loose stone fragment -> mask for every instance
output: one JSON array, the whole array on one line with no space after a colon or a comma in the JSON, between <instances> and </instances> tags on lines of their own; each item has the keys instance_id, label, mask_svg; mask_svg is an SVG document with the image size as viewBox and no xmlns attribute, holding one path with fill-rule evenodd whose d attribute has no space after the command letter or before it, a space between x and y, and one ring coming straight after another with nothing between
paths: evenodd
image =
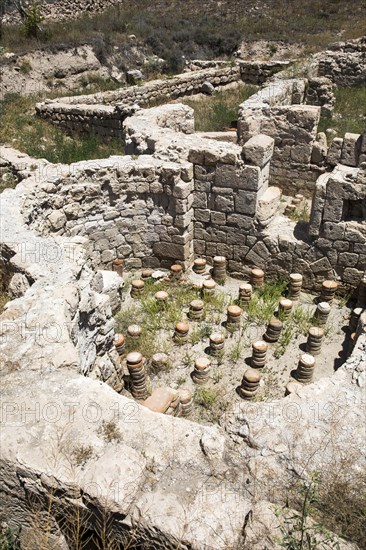
<instances>
[{"instance_id":1,"label":"loose stone fragment","mask_svg":"<svg viewBox=\"0 0 366 550\"><path fill-rule=\"evenodd\" d=\"M307 348L308 353L314 356L321 354L321 347L324 337L324 330L320 327L316 327L312 326L308 331Z\"/></svg>"},{"instance_id":2,"label":"loose stone fragment","mask_svg":"<svg viewBox=\"0 0 366 550\"><path fill-rule=\"evenodd\" d=\"M180 397L181 411L181 416L186 417L192 412L193 408L193 395L192 391L188 388L183 388L179 390Z\"/></svg>"},{"instance_id":3,"label":"loose stone fragment","mask_svg":"<svg viewBox=\"0 0 366 550\"><path fill-rule=\"evenodd\" d=\"M266 357L268 346L266 342L262 340L261 340L254 342L252 345L252 353L251 364L253 368L263 368L265 364L266 360Z\"/></svg>"},{"instance_id":4,"label":"loose stone fragment","mask_svg":"<svg viewBox=\"0 0 366 550\"><path fill-rule=\"evenodd\" d=\"M209 279L209 280L204 281L202 285L202 295L203 297L212 296L215 292L216 286L217 286L215 281L213 279Z\"/></svg>"},{"instance_id":5,"label":"loose stone fragment","mask_svg":"<svg viewBox=\"0 0 366 550\"><path fill-rule=\"evenodd\" d=\"M284 214L288 216L296 212L296 210L297 206L294 204L288 204L285 209L285 210Z\"/></svg>"},{"instance_id":6,"label":"loose stone fragment","mask_svg":"<svg viewBox=\"0 0 366 550\"><path fill-rule=\"evenodd\" d=\"M297 273L292 273L294 274L290 274L289 291L289 299L290 299L294 302L299 300L303 281L303 278L301 274Z\"/></svg>"},{"instance_id":7,"label":"loose stone fragment","mask_svg":"<svg viewBox=\"0 0 366 550\"><path fill-rule=\"evenodd\" d=\"M215 256L213 259L213 277L215 281L221 282L225 280L226 276L226 258L223 256Z\"/></svg>"},{"instance_id":8,"label":"loose stone fragment","mask_svg":"<svg viewBox=\"0 0 366 550\"><path fill-rule=\"evenodd\" d=\"M230 325L236 326L236 328L239 328L241 319L242 311L242 309L238 306L234 305L230 305L227 309L227 324Z\"/></svg>"},{"instance_id":9,"label":"loose stone fragment","mask_svg":"<svg viewBox=\"0 0 366 550\"><path fill-rule=\"evenodd\" d=\"M188 342L189 326L189 324L185 322L178 322L175 326L175 330L173 338L176 343L180 345L184 344Z\"/></svg>"},{"instance_id":10,"label":"loose stone fragment","mask_svg":"<svg viewBox=\"0 0 366 550\"><path fill-rule=\"evenodd\" d=\"M131 392L133 397L138 400L144 400L148 398L149 393L147 389L147 377L144 365L144 360L142 354L138 352L130 352L126 358L127 368L129 372L130 376L131 388Z\"/></svg>"},{"instance_id":11,"label":"loose stone fragment","mask_svg":"<svg viewBox=\"0 0 366 550\"><path fill-rule=\"evenodd\" d=\"M125 339L124 335L120 333L116 333L115 336L114 340L114 344L118 353L120 356L123 355L125 348Z\"/></svg>"},{"instance_id":12,"label":"loose stone fragment","mask_svg":"<svg viewBox=\"0 0 366 550\"><path fill-rule=\"evenodd\" d=\"M317 324L320 326L326 325L331 308L329 303L327 302L321 302L317 304L317 306L314 317L317 321Z\"/></svg>"},{"instance_id":13,"label":"loose stone fragment","mask_svg":"<svg viewBox=\"0 0 366 550\"><path fill-rule=\"evenodd\" d=\"M125 263L123 259L115 259L113 260L112 261L112 271L114 271L118 273L118 275L122 277Z\"/></svg>"},{"instance_id":14,"label":"loose stone fragment","mask_svg":"<svg viewBox=\"0 0 366 550\"><path fill-rule=\"evenodd\" d=\"M252 285L248 283L242 283L239 288L239 293L238 300L242 308L247 308L250 301L252 297Z\"/></svg>"},{"instance_id":15,"label":"loose stone fragment","mask_svg":"<svg viewBox=\"0 0 366 550\"><path fill-rule=\"evenodd\" d=\"M315 359L313 355L307 353L302 355L301 355L296 372L295 373L296 380L302 384L308 384L313 381L313 377L315 365Z\"/></svg>"},{"instance_id":16,"label":"loose stone fragment","mask_svg":"<svg viewBox=\"0 0 366 550\"><path fill-rule=\"evenodd\" d=\"M136 324L134 324L127 327L127 334L129 338L133 340L137 340L141 337L142 331L142 327Z\"/></svg>"},{"instance_id":17,"label":"loose stone fragment","mask_svg":"<svg viewBox=\"0 0 366 550\"><path fill-rule=\"evenodd\" d=\"M201 300L196 299L198 300L193 300L190 304L189 315L189 319L198 321L202 319L204 315L204 302Z\"/></svg>"},{"instance_id":18,"label":"loose stone fragment","mask_svg":"<svg viewBox=\"0 0 366 550\"><path fill-rule=\"evenodd\" d=\"M206 357L201 357L196 360L194 365L194 369L191 376L194 383L200 385L207 383L211 369L211 360Z\"/></svg>"},{"instance_id":19,"label":"loose stone fragment","mask_svg":"<svg viewBox=\"0 0 366 550\"><path fill-rule=\"evenodd\" d=\"M266 332L264 336L265 340L270 343L274 343L278 341L281 332L283 327L283 324L281 320L275 317L271 318L267 326Z\"/></svg>"},{"instance_id":20,"label":"loose stone fragment","mask_svg":"<svg viewBox=\"0 0 366 550\"><path fill-rule=\"evenodd\" d=\"M259 287L263 286L264 282L264 275L265 277L264 271L258 268L253 268L250 273L250 284L254 287Z\"/></svg>"},{"instance_id":21,"label":"loose stone fragment","mask_svg":"<svg viewBox=\"0 0 366 550\"><path fill-rule=\"evenodd\" d=\"M131 297L135 298L139 298L142 296L144 289L144 281L140 279L136 279L131 282Z\"/></svg>"},{"instance_id":22,"label":"loose stone fragment","mask_svg":"<svg viewBox=\"0 0 366 550\"><path fill-rule=\"evenodd\" d=\"M193 271L198 274L204 274L206 270L206 267L207 263L205 259L201 258L198 258L194 260L193 267Z\"/></svg>"},{"instance_id":23,"label":"loose stone fragment","mask_svg":"<svg viewBox=\"0 0 366 550\"><path fill-rule=\"evenodd\" d=\"M222 351L223 351L224 347L224 343L225 339L223 334L219 332L216 332L211 334L209 338L210 344L209 346L210 350L210 354L213 356L219 356Z\"/></svg>"},{"instance_id":24,"label":"loose stone fragment","mask_svg":"<svg viewBox=\"0 0 366 550\"><path fill-rule=\"evenodd\" d=\"M256 370L252 368L248 368L244 373L242 380L241 385L238 390L239 396L246 400L250 400L254 398L259 388L261 378L261 374Z\"/></svg>"},{"instance_id":25,"label":"loose stone fragment","mask_svg":"<svg viewBox=\"0 0 366 550\"><path fill-rule=\"evenodd\" d=\"M158 388L153 391L151 396L146 399L142 404L144 406L148 408L152 411L170 415L175 416L179 416L180 410L180 396L177 390L171 389L173 388L164 387L162 388Z\"/></svg>"},{"instance_id":26,"label":"loose stone fragment","mask_svg":"<svg viewBox=\"0 0 366 550\"><path fill-rule=\"evenodd\" d=\"M292 393L296 393L302 386L302 384L294 380L290 380L286 385L285 390L285 396L291 395Z\"/></svg>"},{"instance_id":27,"label":"loose stone fragment","mask_svg":"<svg viewBox=\"0 0 366 550\"><path fill-rule=\"evenodd\" d=\"M290 316L293 306L293 301L286 298L281 298L279 302L279 316L283 318L287 318Z\"/></svg>"},{"instance_id":28,"label":"loose stone fragment","mask_svg":"<svg viewBox=\"0 0 366 550\"><path fill-rule=\"evenodd\" d=\"M338 283L335 281L329 280L325 280L322 284L320 300L322 301L331 303L333 300L335 296L336 291L338 287Z\"/></svg>"},{"instance_id":29,"label":"loose stone fragment","mask_svg":"<svg viewBox=\"0 0 366 550\"><path fill-rule=\"evenodd\" d=\"M152 356L151 364L153 369L157 371L163 370L166 369L169 363L169 358L167 354L163 353L157 353Z\"/></svg>"}]
</instances>

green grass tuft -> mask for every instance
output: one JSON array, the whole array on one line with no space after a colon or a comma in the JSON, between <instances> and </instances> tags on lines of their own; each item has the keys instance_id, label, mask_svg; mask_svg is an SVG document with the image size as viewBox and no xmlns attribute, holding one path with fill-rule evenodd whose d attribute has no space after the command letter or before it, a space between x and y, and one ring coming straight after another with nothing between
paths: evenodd
<instances>
[{"instance_id":1,"label":"green grass tuft","mask_svg":"<svg viewBox=\"0 0 366 550\"><path fill-rule=\"evenodd\" d=\"M205 132L214 131L220 131L232 126L232 122L236 121L238 117L238 106L256 92L257 87L249 85L236 88L216 92L211 97L207 97L197 100L184 99L181 101L194 109L195 125L196 131L201 131Z\"/></svg>"}]
</instances>

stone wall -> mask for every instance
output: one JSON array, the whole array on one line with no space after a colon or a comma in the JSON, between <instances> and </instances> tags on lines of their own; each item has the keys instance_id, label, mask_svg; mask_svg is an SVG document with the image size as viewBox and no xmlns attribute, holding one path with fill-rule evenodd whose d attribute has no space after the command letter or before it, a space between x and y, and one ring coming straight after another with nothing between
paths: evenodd
<instances>
[{"instance_id":1,"label":"stone wall","mask_svg":"<svg viewBox=\"0 0 366 550\"><path fill-rule=\"evenodd\" d=\"M247 277L251 267L262 267L269 276L287 276L292 272L303 273L305 287L317 292L324 278L340 278L345 288L355 287L366 268L364 250L365 245L363 189L364 172L361 168L342 165L336 166L334 174L326 173L320 178L315 196L309 234L305 223L297 223L280 214L281 188L271 185L271 167L274 144L273 138L260 134L247 140L243 146L198 137L192 133L193 113L188 106L174 104L140 111L124 121L127 151L133 155L140 155L138 159L118 157L105 161L72 165L72 173L47 182L30 194L23 208L29 223L43 233L55 232L60 234L87 236L92 244L94 264L109 268L114 257L125 258L129 267L166 265L177 260L186 266L194 255L204 256L210 263L216 254L227 257L230 272L239 277ZM351 189L347 204L346 219L329 217L335 208L329 200L325 209L320 192L323 177L331 182L338 181ZM296 122L295 105L291 115ZM346 146L349 158L353 150ZM354 196L359 202L353 204Z\"/></svg>"},{"instance_id":2,"label":"stone wall","mask_svg":"<svg viewBox=\"0 0 366 550\"><path fill-rule=\"evenodd\" d=\"M192 260L193 253L193 228L189 212L192 201L193 181L192 167L187 163L180 164L165 162L149 157L141 157L136 160L126 156L103 161L72 164L68 167L59 167L58 173L50 175L42 185L29 194L23 206L26 221L43 234L53 233L58 235L87 237L91 249L90 258L94 266L111 266L112 259L125 258L127 268L156 267L160 265L169 265L176 260L183 262ZM35 204L42 204L42 209L36 209Z\"/></svg>"},{"instance_id":3,"label":"stone wall","mask_svg":"<svg viewBox=\"0 0 366 550\"><path fill-rule=\"evenodd\" d=\"M348 361L329 379L324 378L275 403L232 403L222 420L222 426L206 426L152 412L118 393L122 386L120 365L113 344L112 289L118 290L118 274L107 272L116 279L112 286L106 273L95 271L95 250L91 239L71 234L76 225L64 230L69 221L67 203L71 204L78 221L111 209L113 201L121 200L120 219L130 219L124 195L140 201L138 186L160 184L164 171L178 180L166 183L165 194L176 189L190 191L192 205L183 216L194 221L196 230L205 231L207 257L220 252L229 253L229 266L245 276L248 265L260 264L270 275L297 270L315 282L333 274L333 263L343 264L342 247L333 255L336 242L324 242L327 230L360 259L365 241L364 222L347 221L347 237L338 234L344 222L338 221L327 227L328 210L340 211L334 200L342 190L342 200L363 200L366 178L363 168L342 167L329 178L323 207L314 209L321 217L319 235L312 245L288 219L278 216L261 229L258 218L261 200L269 190L266 170L273 148L272 139L262 135L247 141L243 148L184 135L182 150L173 141L174 133L166 119L164 128L149 126L140 144L146 143L150 130L156 153L128 161L118 158L66 167L35 160L3 147L1 157L22 180L15 189L0 194L1 220L0 262L11 274L13 298L0 318L0 360L2 395L0 442L3 517L13 529L22 524L22 536L40 536L34 504L48 516L50 544L57 550L67 548L64 511L72 520L85 512L83 524L92 532L98 532L98 518L106 516L112 537L126 547L131 534L135 543L162 549L223 550L237 545L246 550L258 549L264 538L255 532L254 525L263 524L275 510L271 503L280 503L287 487L299 478L293 472L326 474L330 465L338 472L356 476L364 465L365 360L366 342L364 314L359 323L354 351ZM357 263L350 274L343 265L342 276L355 288L362 274ZM111 422L122 436L107 442L102 435L103 423ZM138 127L145 121L142 113L129 120L129 128L138 148ZM162 107L145 115L148 121L161 120ZM173 126L185 126L185 108L177 114ZM184 165L194 177L183 183L180 178ZM90 452L82 463L75 460L79 449ZM255 216L250 195L256 191L259 198ZM67 216L64 224L52 227L61 211ZM165 155L175 157L180 152L184 158L178 163L161 158ZM230 251L241 253L237 266L231 263ZM346 471L341 467L344 453L351 459ZM265 537L277 547L272 529ZM116 237L104 230L103 238L111 241ZM203 218L202 223L190 218L191 212ZM341 550L352 550L350 546L341 541ZM173 144L164 154L164 143Z\"/></svg>"},{"instance_id":4,"label":"stone wall","mask_svg":"<svg viewBox=\"0 0 366 550\"><path fill-rule=\"evenodd\" d=\"M292 79L288 80L277 80L271 83L239 106L238 134L239 142L243 143L251 137L259 133L271 136L275 141L275 148L270 170L271 183L280 187L286 193L291 195L301 192L307 196L311 195L316 180L320 172L319 168L313 165L311 161L312 151L316 138L320 112L320 106L303 105L305 98L305 91L307 82L303 79Z\"/></svg>"},{"instance_id":5,"label":"stone wall","mask_svg":"<svg viewBox=\"0 0 366 550\"><path fill-rule=\"evenodd\" d=\"M0 361L5 373L21 365L22 369L40 372L65 368L75 369L83 373L97 376L119 391L123 386L118 356L112 348L114 323L112 315L120 305L119 291L123 281L114 273L92 270L90 258L91 249L87 239L73 236L61 240L56 234L43 236L29 229L21 212L23 202L38 185L47 172L57 174L57 167L15 153L10 149L2 148L1 155L3 163L7 161L13 168L22 180L15 189L7 189L0 195L1 219L1 230L0 261L1 269L6 275L8 293L11 299L1 317Z\"/></svg>"},{"instance_id":6,"label":"stone wall","mask_svg":"<svg viewBox=\"0 0 366 550\"><path fill-rule=\"evenodd\" d=\"M318 66L318 75L322 77L326 77L339 86L364 86L366 83L366 36L360 39L344 42L336 43L329 47L327 51L315 56Z\"/></svg>"},{"instance_id":7,"label":"stone wall","mask_svg":"<svg viewBox=\"0 0 366 550\"><path fill-rule=\"evenodd\" d=\"M241 77L241 79L245 82L249 84L261 85L277 73L289 67L291 63L290 61L267 61L257 62L241 61L239 62Z\"/></svg>"},{"instance_id":8,"label":"stone wall","mask_svg":"<svg viewBox=\"0 0 366 550\"><path fill-rule=\"evenodd\" d=\"M103 136L114 137L121 137L121 125L124 119L132 113L139 107L145 107L154 102L159 102L204 92L208 83L215 88L229 84L240 80L240 69L238 65L202 70L182 74L170 79L150 81L140 86L133 86L112 91L88 95L72 96L54 100L47 100L42 103L36 104L36 113L42 118L48 120L69 130L88 133L92 132Z\"/></svg>"}]
</instances>

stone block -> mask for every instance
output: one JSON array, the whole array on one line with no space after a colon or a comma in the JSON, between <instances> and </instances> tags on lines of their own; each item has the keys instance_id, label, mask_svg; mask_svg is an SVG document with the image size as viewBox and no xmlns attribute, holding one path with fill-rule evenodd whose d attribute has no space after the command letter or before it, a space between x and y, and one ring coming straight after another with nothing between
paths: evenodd
<instances>
[{"instance_id":1,"label":"stone block","mask_svg":"<svg viewBox=\"0 0 366 550\"><path fill-rule=\"evenodd\" d=\"M345 283L350 285L354 287L357 287L363 275L363 270L361 270L361 271L351 267L345 269L343 273L342 280Z\"/></svg>"},{"instance_id":2,"label":"stone block","mask_svg":"<svg viewBox=\"0 0 366 550\"><path fill-rule=\"evenodd\" d=\"M339 254L339 259L338 261L340 266L345 267L354 267L357 265L358 259L358 255L353 253L344 252Z\"/></svg>"},{"instance_id":3,"label":"stone block","mask_svg":"<svg viewBox=\"0 0 366 550\"><path fill-rule=\"evenodd\" d=\"M274 148L274 139L266 135L259 134L249 139L244 145L243 148L243 156L246 163L251 164L255 166L262 167L266 165L270 160L273 154Z\"/></svg>"},{"instance_id":4,"label":"stone block","mask_svg":"<svg viewBox=\"0 0 366 550\"><path fill-rule=\"evenodd\" d=\"M211 211L208 209L204 209L196 208L194 213L196 221L203 222L209 222L210 220Z\"/></svg>"},{"instance_id":5,"label":"stone block","mask_svg":"<svg viewBox=\"0 0 366 550\"><path fill-rule=\"evenodd\" d=\"M334 138L329 148L327 158L327 163L331 166L335 166L340 162L342 151L343 143L343 139L341 138Z\"/></svg>"},{"instance_id":6,"label":"stone block","mask_svg":"<svg viewBox=\"0 0 366 550\"><path fill-rule=\"evenodd\" d=\"M359 157L361 150L362 136L358 134L346 133L344 137L342 149L340 162L345 165L350 166L356 167L358 165Z\"/></svg>"},{"instance_id":7,"label":"stone block","mask_svg":"<svg viewBox=\"0 0 366 550\"><path fill-rule=\"evenodd\" d=\"M328 198L325 202L323 218L323 221L340 222L342 218L343 206L343 199L335 199Z\"/></svg>"},{"instance_id":8,"label":"stone block","mask_svg":"<svg viewBox=\"0 0 366 550\"><path fill-rule=\"evenodd\" d=\"M282 193L281 189L277 187L269 187L258 200L257 208L256 217L262 226L268 225L273 218L277 211L280 204Z\"/></svg>"},{"instance_id":9,"label":"stone block","mask_svg":"<svg viewBox=\"0 0 366 550\"><path fill-rule=\"evenodd\" d=\"M207 208L207 193L197 192L194 194L193 205L194 208L205 209Z\"/></svg>"},{"instance_id":10,"label":"stone block","mask_svg":"<svg viewBox=\"0 0 366 550\"><path fill-rule=\"evenodd\" d=\"M310 265L310 269L314 274L323 273L330 271L331 271L332 267L328 259L324 257L317 260Z\"/></svg>"},{"instance_id":11,"label":"stone block","mask_svg":"<svg viewBox=\"0 0 366 550\"><path fill-rule=\"evenodd\" d=\"M344 225L342 224L337 224L329 222L325 222L323 225L322 230L322 234L324 238L332 240L332 241L337 240L342 240L344 236Z\"/></svg>"},{"instance_id":12,"label":"stone block","mask_svg":"<svg viewBox=\"0 0 366 550\"><path fill-rule=\"evenodd\" d=\"M229 213L234 212L234 200L232 196L226 196L228 195L220 196L220 195L215 197L215 209L221 212L224 212Z\"/></svg>"},{"instance_id":13,"label":"stone block","mask_svg":"<svg viewBox=\"0 0 366 550\"><path fill-rule=\"evenodd\" d=\"M211 212L211 221L213 224L220 225L226 225L226 214L222 212Z\"/></svg>"},{"instance_id":14,"label":"stone block","mask_svg":"<svg viewBox=\"0 0 366 550\"><path fill-rule=\"evenodd\" d=\"M64 212L58 210L54 210L48 217L48 219L53 230L57 231L63 228L66 222L66 216Z\"/></svg>"},{"instance_id":15,"label":"stone block","mask_svg":"<svg viewBox=\"0 0 366 550\"><path fill-rule=\"evenodd\" d=\"M230 224L234 226L248 231L253 228L254 224L254 220L253 217L249 217L241 214L235 213L231 214L227 214L227 224Z\"/></svg>"},{"instance_id":16,"label":"stone block","mask_svg":"<svg viewBox=\"0 0 366 550\"><path fill-rule=\"evenodd\" d=\"M257 200L257 193L252 193L241 191L239 191L235 198L235 211L239 213L245 214L249 216L254 216L256 212Z\"/></svg>"},{"instance_id":17,"label":"stone block","mask_svg":"<svg viewBox=\"0 0 366 550\"><path fill-rule=\"evenodd\" d=\"M193 190L193 181L183 182L185 181L179 181L175 186L173 189L173 197L180 199L184 199L188 197L189 195Z\"/></svg>"},{"instance_id":18,"label":"stone block","mask_svg":"<svg viewBox=\"0 0 366 550\"><path fill-rule=\"evenodd\" d=\"M180 245L173 243L163 242L153 244L153 253L159 258L167 258L177 260L184 260L190 257L190 242L185 245Z\"/></svg>"},{"instance_id":19,"label":"stone block","mask_svg":"<svg viewBox=\"0 0 366 550\"><path fill-rule=\"evenodd\" d=\"M218 187L236 189L245 189L255 191L259 189L261 172L259 167L255 166L240 166L222 165L217 167L215 179L215 185Z\"/></svg>"}]
</instances>

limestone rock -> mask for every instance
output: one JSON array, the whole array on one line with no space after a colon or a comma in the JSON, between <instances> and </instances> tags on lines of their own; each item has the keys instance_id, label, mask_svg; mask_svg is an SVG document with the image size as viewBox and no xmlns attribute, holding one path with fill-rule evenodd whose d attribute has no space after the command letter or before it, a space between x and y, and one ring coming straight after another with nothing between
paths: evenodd
<instances>
[{"instance_id":1,"label":"limestone rock","mask_svg":"<svg viewBox=\"0 0 366 550\"><path fill-rule=\"evenodd\" d=\"M243 147L243 151L244 159L250 164L261 167L265 166L270 160L273 154L274 146L274 139L268 136L260 134L251 138L245 143Z\"/></svg>"},{"instance_id":2,"label":"limestone rock","mask_svg":"<svg viewBox=\"0 0 366 550\"><path fill-rule=\"evenodd\" d=\"M256 216L257 219L262 226L268 225L275 215L278 210L280 203L282 192L280 188L270 186L261 196L258 201Z\"/></svg>"}]
</instances>

